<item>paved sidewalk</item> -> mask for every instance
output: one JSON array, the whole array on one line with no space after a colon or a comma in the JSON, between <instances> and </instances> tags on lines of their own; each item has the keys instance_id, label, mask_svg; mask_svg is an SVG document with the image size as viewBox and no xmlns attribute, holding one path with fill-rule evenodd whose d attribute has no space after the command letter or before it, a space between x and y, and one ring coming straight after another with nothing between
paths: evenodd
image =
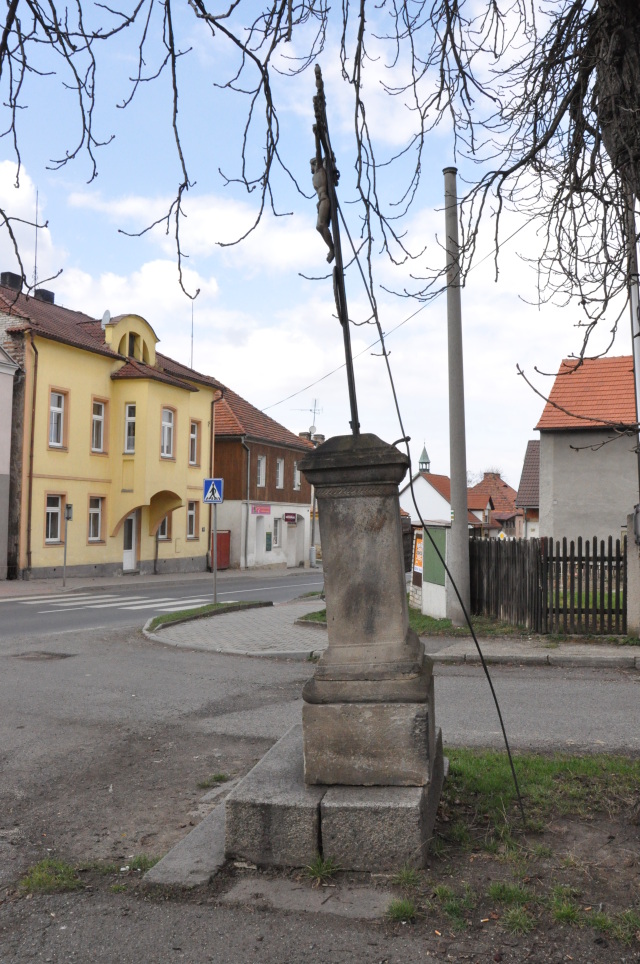
<instances>
[{"instance_id":1,"label":"paved sidewalk","mask_svg":"<svg viewBox=\"0 0 640 964\"><path fill-rule=\"evenodd\" d=\"M234 612L168 625L146 635L160 642L185 648L254 656L277 656L293 659L307 659L322 652L327 647L327 630L318 625L295 623L303 615L321 608L322 604L317 597L277 604L271 607ZM522 665L543 665L567 667L592 667L640 669L640 646L620 646L594 643L550 642L538 637L530 639L502 637L479 640L485 661L490 664L514 663ZM436 663L477 664L480 659L472 639L445 637L424 637L425 649Z\"/></svg>"}]
</instances>

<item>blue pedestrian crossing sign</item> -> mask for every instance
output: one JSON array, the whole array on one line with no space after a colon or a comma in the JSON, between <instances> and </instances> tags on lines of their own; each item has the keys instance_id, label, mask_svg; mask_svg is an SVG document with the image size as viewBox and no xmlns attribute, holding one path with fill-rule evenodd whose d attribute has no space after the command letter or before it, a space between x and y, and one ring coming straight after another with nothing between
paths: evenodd
<instances>
[{"instance_id":1,"label":"blue pedestrian crossing sign","mask_svg":"<svg viewBox=\"0 0 640 964\"><path fill-rule=\"evenodd\" d=\"M219 504L223 502L224 479L220 478L209 478L203 480L203 503L208 504Z\"/></svg>"}]
</instances>

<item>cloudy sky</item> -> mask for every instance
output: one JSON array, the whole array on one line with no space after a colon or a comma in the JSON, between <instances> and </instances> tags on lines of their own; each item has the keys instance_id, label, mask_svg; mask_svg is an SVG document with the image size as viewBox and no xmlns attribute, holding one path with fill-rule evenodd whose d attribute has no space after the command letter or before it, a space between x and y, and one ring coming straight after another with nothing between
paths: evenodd
<instances>
[{"instance_id":1,"label":"cloudy sky","mask_svg":"<svg viewBox=\"0 0 640 964\"><path fill-rule=\"evenodd\" d=\"M278 116L287 163L309 199L301 196L281 174L276 177L276 208L289 216L266 215L257 230L238 246L220 246L242 235L255 217L255 197L220 176L236 177L245 106L242 96L215 87L230 66L223 56L215 56L208 36L184 21L191 52L181 60L180 124L192 187L186 198L182 240L187 288L201 292L193 304L193 366L216 377L295 432L310 428L315 403L317 430L327 436L349 432L349 413L341 329L335 317L331 279L326 277L325 246L315 231L316 210L308 169L313 152L313 72L278 84ZM74 148L77 129L72 97L55 76L29 77L18 129L22 168L16 189L16 157L6 136L0 157L0 205L14 217L34 222L37 191L40 223L48 222L37 236L37 276L56 293L56 303L100 317L132 311L144 316L158 334L162 351L187 364L191 360L192 302L179 290L174 241L160 226L141 237L128 237L165 213L179 174L171 133L171 105L166 77L143 87L127 110L119 109L135 64L135 50L124 42L111 51L98 75L97 135L112 142L96 150L99 175L89 183L91 169L85 155L55 171L52 162ZM551 379L535 376L534 368L555 373L562 358L580 349L579 314L575 307L536 307L535 272L518 255L532 256L538 248L534 228L513 214L504 219L504 239L497 282L490 250L492 221L462 295L468 469L477 473L494 466L517 488L527 440L533 437L543 403L517 374L517 364L547 393ZM420 260L395 269L382 257L374 263L380 314L403 418L415 462L426 442L433 472L449 473L445 296L425 305L385 293L383 288L400 289L444 260L443 168L453 163L450 133L445 128L429 138L422 183L406 226L414 250L426 249ZM393 443L401 434L375 329L366 324L351 329L361 427ZM349 89L340 79L335 51L319 57L326 83L329 121L341 177L339 198L354 237L360 230L351 174L355 158ZM396 99L391 117L374 68L367 77L368 115L382 151L395 152L409 129L410 115ZM346 279L350 314L356 322L368 318L365 293L354 269ZM35 230L15 222L27 274L32 277L35 263ZM1 270L16 270L15 258L6 237L1 236ZM629 352L628 323L625 315L613 354ZM606 322L595 347L609 339Z\"/></svg>"}]
</instances>

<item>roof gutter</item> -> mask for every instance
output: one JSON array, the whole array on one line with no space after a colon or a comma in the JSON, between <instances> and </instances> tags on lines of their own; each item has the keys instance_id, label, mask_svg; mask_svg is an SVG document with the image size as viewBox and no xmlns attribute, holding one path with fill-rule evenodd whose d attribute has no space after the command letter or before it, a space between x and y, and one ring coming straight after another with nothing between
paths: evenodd
<instances>
[{"instance_id":1,"label":"roof gutter","mask_svg":"<svg viewBox=\"0 0 640 964\"><path fill-rule=\"evenodd\" d=\"M32 561L31 534L32 524L33 482L34 440L35 431L36 397L38 365L38 351L34 341L32 330L29 330L29 340L34 356L32 400L29 452L28 483L27 522L27 570L31 573Z\"/></svg>"},{"instance_id":2,"label":"roof gutter","mask_svg":"<svg viewBox=\"0 0 640 964\"><path fill-rule=\"evenodd\" d=\"M245 569L248 568L248 543L249 523L250 501L250 473L251 451L245 440L247 436L242 436L240 441L247 453L246 495L246 514L244 540L244 551Z\"/></svg>"}]
</instances>

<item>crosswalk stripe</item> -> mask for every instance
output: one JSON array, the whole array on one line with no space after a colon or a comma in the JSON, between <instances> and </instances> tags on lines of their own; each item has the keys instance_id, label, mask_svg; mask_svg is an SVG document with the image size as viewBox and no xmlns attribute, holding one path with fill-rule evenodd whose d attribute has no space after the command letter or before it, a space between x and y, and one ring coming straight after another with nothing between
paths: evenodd
<instances>
[{"instance_id":1,"label":"crosswalk stripe","mask_svg":"<svg viewBox=\"0 0 640 964\"><path fill-rule=\"evenodd\" d=\"M208 596L189 600L168 600L164 602L156 600L150 600L145 604L136 604L122 607L132 610L151 608L157 608L158 610L167 611L167 607L173 607L171 611L175 611L207 604L209 600Z\"/></svg>"},{"instance_id":2,"label":"crosswalk stripe","mask_svg":"<svg viewBox=\"0 0 640 964\"><path fill-rule=\"evenodd\" d=\"M99 597L100 601L93 602L94 597L88 600L59 600L54 603L60 609L75 608L80 601L81 608L99 608L102 606L110 606L119 604L123 597L113 596ZM140 596L134 597L125 597L134 600L143 600L148 597Z\"/></svg>"},{"instance_id":3,"label":"crosswalk stripe","mask_svg":"<svg viewBox=\"0 0 640 964\"><path fill-rule=\"evenodd\" d=\"M79 594L60 596L62 595L55 596L25 597L20 600L10 600L13 601L19 601L23 604L28 605L37 605L46 602L53 604L73 604L79 601L85 602L94 599L104 599L117 598L117 594L104 594Z\"/></svg>"}]
</instances>

